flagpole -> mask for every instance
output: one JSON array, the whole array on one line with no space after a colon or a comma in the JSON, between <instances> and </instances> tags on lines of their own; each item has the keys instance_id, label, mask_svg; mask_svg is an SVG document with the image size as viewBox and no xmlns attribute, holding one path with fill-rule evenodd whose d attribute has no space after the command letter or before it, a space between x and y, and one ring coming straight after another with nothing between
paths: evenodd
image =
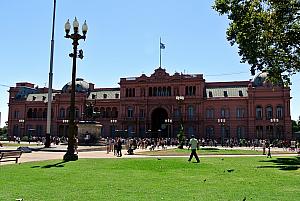
<instances>
[{"instance_id":1,"label":"flagpole","mask_svg":"<svg viewBox=\"0 0 300 201\"><path fill-rule=\"evenodd\" d=\"M160 38L160 42L159 46L160 50L160 63L159 67L161 68L161 36Z\"/></svg>"},{"instance_id":2,"label":"flagpole","mask_svg":"<svg viewBox=\"0 0 300 201\"><path fill-rule=\"evenodd\" d=\"M53 12L52 31L51 43L50 62L49 78L48 89L48 95L47 114L47 121L46 134L46 138L45 147L50 147L50 142L51 124L51 114L52 108L51 110L52 102L52 90L53 72L53 63L54 45L54 39L55 21L56 4L56 0L54 0L53 8Z\"/></svg>"}]
</instances>

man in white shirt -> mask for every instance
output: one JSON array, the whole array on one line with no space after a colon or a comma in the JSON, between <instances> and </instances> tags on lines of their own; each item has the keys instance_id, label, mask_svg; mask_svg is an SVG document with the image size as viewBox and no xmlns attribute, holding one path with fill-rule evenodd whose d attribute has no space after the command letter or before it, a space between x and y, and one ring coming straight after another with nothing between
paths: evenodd
<instances>
[{"instance_id":1,"label":"man in white shirt","mask_svg":"<svg viewBox=\"0 0 300 201\"><path fill-rule=\"evenodd\" d=\"M190 162L193 157L194 155L195 157L195 158L197 161L197 163L200 163L199 157L198 156L196 150L198 146L198 140L194 137L196 136L192 135L190 141L189 140L189 145L188 149L191 148L191 153L188 161Z\"/></svg>"}]
</instances>

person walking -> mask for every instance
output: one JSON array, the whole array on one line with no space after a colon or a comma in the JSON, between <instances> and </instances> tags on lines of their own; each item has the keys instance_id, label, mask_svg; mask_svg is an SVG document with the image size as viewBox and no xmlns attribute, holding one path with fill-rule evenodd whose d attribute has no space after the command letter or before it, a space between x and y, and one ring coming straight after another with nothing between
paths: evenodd
<instances>
[{"instance_id":1,"label":"person walking","mask_svg":"<svg viewBox=\"0 0 300 201\"><path fill-rule=\"evenodd\" d=\"M196 150L198 146L198 140L194 137L196 136L192 135L190 141L189 140L189 145L188 149L192 148L191 149L191 153L188 161L190 162L192 160L193 156L194 156L197 161L197 163L200 163L199 157L198 156Z\"/></svg>"},{"instance_id":2,"label":"person walking","mask_svg":"<svg viewBox=\"0 0 300 201\"><path fill-rule=\"evenodd\" d=\"M269 144L267 148L268 148L267 158L272 158L271 155L271 144Z\"/></svg>"}]
</instances>

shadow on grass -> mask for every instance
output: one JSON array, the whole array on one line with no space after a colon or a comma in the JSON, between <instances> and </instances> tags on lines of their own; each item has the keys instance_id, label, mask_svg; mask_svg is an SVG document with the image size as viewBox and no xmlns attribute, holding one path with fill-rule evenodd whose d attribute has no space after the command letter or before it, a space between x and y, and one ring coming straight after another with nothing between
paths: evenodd
<instances>
[{"instance_id":1,"label":"shadow on grass","mask_svg":"<svg viewBox=\"0 0 300 201\"><path fill-rule=\"evenodd\" d=\"M201 147L200 150L204 150L215 151L219 151L221 149L215 148L209 148L211 147L207 148Z\"/></svg>"},{"instance_id":2,"label":"shadow on grass","mask_svg":"<svg viewBox=\"0 0 300 201\"><path fill-rule=\"evenodd\" d=\"M300 169L300 157L295 157L291 158L279 158L268 160L262 160L258 162L269 163L273 163L273 165L266 165L256 167L258 168L275 168L281 170L296 170Z\"/></svg>"},{"instance_id":3,"label":"shadow on grass","mask_svg":"<svg viewBox=\"0 0 300 201\"><path fill-rule=\"evenodd\" d=\"M33 166L30 168L54 168L52 167L59 168L63 167L65 166L63 165L69 161L63 161L53 164L51 164L43 166Z\"/></svg>"}]
</instances>

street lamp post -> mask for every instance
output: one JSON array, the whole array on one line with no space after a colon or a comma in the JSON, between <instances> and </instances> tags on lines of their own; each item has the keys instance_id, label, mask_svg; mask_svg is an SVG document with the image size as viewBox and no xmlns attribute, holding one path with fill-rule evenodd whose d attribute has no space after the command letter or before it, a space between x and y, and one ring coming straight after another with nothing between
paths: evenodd
<instances>
[{"instance_id":1,"label":"street lamp post","mask_svg":"<svg viewBox=\"0 0 300 201\"><path fill-rule=\"evenodd\" d=\"M182 110L181 106L184 100L184 96L176 96L176 100L177 100L179 106L179 110L180 122L181 127L183 128L183 120L182 111L180 110Z\"/></svg>"},{"instance_id":2,"label":"street lamp post","mask_svg":"<svg viewBox=\"0 0 300 201\"><path fill-rule=\"evenodd\" d=\"M167 126L167 137L170 138L170 127L172 123L172 119L168 119L170 118L166 119L165 118L165 122Z\"/></svg>"},{"instance_id":3,"label":"street lamp post","mask_svg":"<svg viewBox=\"0 0 300 201\"><path fill-rule=\"evenodd\" d=\"M63 136L66 137L68 132L68 128L69 127L65 126L69 124L69 120L68 119L64 119L62 120L63 126Z\"/></svg>"},{"instance_id":4,"label":"street lamp post","mask_svg":"<svg viewBox=\"0 0 300 201\"><path fill-rule=\"evenodd\" d=\"M221 118L217 119L218 123L221 127L221 146L223 146L224 142L224 133L222 129L223 128L224 128L226 121L226 119L224 118Z\"/></svg>"},{"instance_id":5,"label":"street lamp post","mask_svg":"<svg viewBox=\"0 0 300 201\"><path fill-rule=\"evenodd\" d=\"M25 120L23 119L19 119L19 122L21 125L20 129L22 130L19 135L21 135L18 137L22 138L24 134L24 124Z\"/></svg>"},{"instance_id":6,"label":"street lamp post","mask_svg":"<svg viewBox=\"0 0 300 201\"><path fill-rule=\"evenodd\" d=\"M117 120L115 119L111 119L110 121L112 125L112 137L114 138L115 137L115 133Z\"/></svg>"},{"instance_id":7,"label":"street lamp post","mask_svg":"<svg viewBox=\"0 0 300 201\"><path fill-rule=\"evenodd\" d=\"M73 22L73 28L74 32L73 34L69 34L71 27L69 20L65 23L65 31L66 33L65 38L69 38L73 41L72 46L73 44L73 52L68 55L73 59L72 74L71 94L70 105L70 116L69 123L68 142L68 146L67 151L63 158L65 161L69 161L78 160L78 156L75 152L75 148L76 138L75 139L76 131L75 133L76 128L74 120L75 118L75 91L76 69L76 60L78 56L81 60L83 57L83 53L80 49L78 54L77 50L77 46L79 45L78 41L81 39L85 40L86 39L86 35L88 28L88 27L85 20L84 24L82 26L82 31L83 35L79 34L79 24L76 17L75 16L75 20Z\"/></svg>"},{"instance_id":8,"label":"street lamp post","mask_svg":"<svg viewBox=\"0 0 300 201\"><path fill-rule=\"evenodd\" d=\"M182 110L181 106L183 101L184 101L184 96L176 96L176 99L178 103L179 108L180 124L180 128L177 136L179 141L179 147L177 148L183 149L185 139L184 132L184 127L183 118L181 110Z\"/></svg>"},{"instance_id":9,"label":"street lamp post","mask_svg":"<svg viewBox=\"0 0 300 201\"><path fill-rule=\"evenodd\" d=\"M276 125L279 123L279 119L277 118L271 118L270 121L273 125L273 138L274 138L276 133L274 132L276 132L275 129Z\"/></svg>"}]
</instances>

